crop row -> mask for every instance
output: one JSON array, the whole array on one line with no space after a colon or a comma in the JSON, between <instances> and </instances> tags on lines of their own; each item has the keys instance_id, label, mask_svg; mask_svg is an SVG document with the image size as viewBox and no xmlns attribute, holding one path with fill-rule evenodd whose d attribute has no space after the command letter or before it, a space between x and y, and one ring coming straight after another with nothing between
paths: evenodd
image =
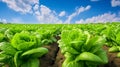
<instances>
[{"instance_id":1,"label":"crop row","mask_svg":"<svg viewBox=\"0 0 120 67\"><path fill-rule=\"evenodd\" d=\"M106 51L101 48L105 45L109 47L110 47L109 52L118 52L117 58L118 57L120 57L120 27L119 29L120 24L118 23L110 23L112 24L106 23L108 24L84 24L78 25L70 24L72 25L66 24L51 25L45 24L39 25L35 24L31 25L32 24L1 24L0 27L0 65L4 67L6 67L6 65L10 67L39 67L39 58L48 53L49 52L47 48L43 47L46 45L48 45L51 43L56 42L60 45L58 45L61 50L61 53L65 56L65 60L62 65L62 67L96 67L99 65L108 63L108 59L106 53ZM60 37L60 40L57 41L56 37Z\"/></svg>"}]
</instances>

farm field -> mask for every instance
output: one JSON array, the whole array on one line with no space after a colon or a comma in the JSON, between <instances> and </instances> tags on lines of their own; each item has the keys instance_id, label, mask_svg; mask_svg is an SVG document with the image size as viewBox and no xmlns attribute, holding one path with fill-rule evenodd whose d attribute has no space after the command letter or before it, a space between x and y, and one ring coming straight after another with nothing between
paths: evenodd
<instances>
[{"instance_id":1,"label":"farm field","mask_svg":"<svg viewBox=\"0 0 120 67\"><path fill-rule=\"evenodd\" d=\"M109 23L83 24L0 24L0 67L120 67L120 23L114 22L113 23Z\"/></svg>"}]
</instances>

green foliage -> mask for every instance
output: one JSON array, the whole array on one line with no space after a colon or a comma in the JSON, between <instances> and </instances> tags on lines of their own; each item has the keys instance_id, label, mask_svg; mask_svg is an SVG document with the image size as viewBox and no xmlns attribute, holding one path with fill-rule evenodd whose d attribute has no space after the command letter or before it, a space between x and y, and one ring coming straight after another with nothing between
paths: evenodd
<instances>
[{"instance_id":1,"label":"green foliage","mask_svg":"<svg viewBox=\"0 0 120 67\"><path fill-rule=\"evenodd\" d=\"M55 36L59 34L59 33L58 29L60 28L57 28L53 26L53 27L39 28L40 29L36 30L36 34L37 32L41 38L40 37L42 44L47 45L49 44L57 41L55 37Z\"/></svg>"},{"instance_id":2,"label":"green foliage","mask_svg":"<svg viewBox=\"0 0 120 67\"><path fill-rule=\"evenodd\" d=\"M106 39L106 45L110 47L109 50L109 52L120 52L120 27L119 29L120 25L119 24L115 25L111 24L112 25L107 26L106 30L102 31L102 33L101 33ZM119 55L119 54L118 53L118 55Z\"/></svg>"},{"instance_id":3,"label":"green foliage","mask_svg":"<svg viewBox=\"0 0 120 67\"><path fill-rule=\"evenodd\" d=\"M2 42L4 38L4 34L0 33L0 42Z\"/></svg>"},{"instance_id":4,"label":"green foliage","mask_svg":"<svg viewBox=\"0 0 120 67\"><path fill-rule=\"evenodd\" d=\"M105 23L93 24L89 23L89 24L49 24L0 24L0 66L4 66L5 67L6 64L10 66L8 67L38 67L39 63L38 57L40 57L48 52L48 50L47 49L42 47L42 46L52 44L50 43L57 42L56 36L62 38L58 41L61 51L64 55L66 59L65 60L62 65L62 67L95 67L100 64L104 64L108 62L108 60L106 56L106 52L102 49L102 47L104 44L110 47L109 52L118 52L117 58L118 57L120 57L120 23ZM98 60L93 59L93 57L97 59Z\"/></svg>"},{"instance_id":5,"label":"green foliage","mask_svg":"<svg viewBox=\"0 0 120 67\"><path fill-rule=\"evenodd\" d=\"M2 42L4 43L0 43L0 47L1 45L0 49L2 50L0 54L0 63L5 63L2 65L7 64L11 67L39 67L39 59L38 58L42 56L47 53L48 53L48 49L42 47L32 48L26 51L22 50L18 51L20 50L16 50L13 46L12 47L10 43L8 43Z\"/></svg>"},{"instance_id":6,"label":"green foliage","mask_svg":"<svg viewBox=\"0 0 120 67\"><path fill-rule=\"evenodd\" d=\"M15 33L10 42L11 43L7 42L1 42L0 45L0 51L1 49L0 56L0 63L4 63L2 64L3 66L7 64L10 66L8 67L39 67L39 60L38 58L46 54L47 52L48 54L48 49L44 48L39 45L38 46L38 42L42 43L37 39L39 38L35 35L31 35L29 32L25 31L23 31L19 33Z\"/></svg>"},{"instance_id":7,"label":"green foliage","mask_svg":"<svg viewBox=\"0 0 120 67\"><path fill-rule=\"evenodd\" d=\"M84 67L97 67L97 65L102 64L104 64L108 62L107 56L105 51L102 49L102 45L103 46L105 42L105 38L101 36L94 36L90 34L86 31L81 31L83 30L75 28L70 30L65 29L67 30L62 30L62 32L60 36L61 36L61 39L58 41L59 45L60 48L62 53L64 54L66 59L65 60L63 63L62 67L81 67L79 66Z\"/></svg>"},{"instance_id":8,"label":"green foliage","mask_svg":"<svg viewBox=\"0 0 120 67\"><path fill-rule=\"evenodd\" d=\"M21 32L21 31L18 27L16 28L13 27L8 29L3 33L5 34L7 39L10 41L11 41L11 40L15 34Z\"/></svg>"},{"instance_id":9,"label":"green foliage","mask_svg":"<svg viewBox=\"0 0 120 67\"><path fill-rule=\"evenodd\" d=\"M23 62L25 63L20 66L22 67L39 67L39 60L35 58L33 59L31 59L26 62Z\"/></svg>"},{"instance_id":10,"label":"green foliage","mask_svg":"<svg viewBox=\"0 0 120 67\"><path fill-rule=\"evenodd\" d=\"M118 58L120 58L120 51L117 55Z\"/></svg>"},{"instance_id":11,"label":"green foliage","mask_svg":"<svg viewBox=\"0 0 120 67\"><path fill-rule=\"evenodd\" d=\"M37 46L39 46L35 43L37 43L37 38L29 33L30 32L24 31L20 32L22 33L16 33L13 37L11 41L11 45L18 50L27 50Z\"/></svg>"},{"instance_id":12,"label":"green foliage","mask_svg":"<svg viewBox=\"0 0 120 67\"><path fill-rule=\"evenodd\" d=\"M21 55L21 57L28 56L36 57L40 57L45 54L49 52L48 51L46 48L40 47L38 48L32 49L25 52Z\"/></svg>"},{"instance_id":13,"label":"green foliage","mask_svg":"<svg viewBox=\"0 0 120 67\"><path fill-rule=\"evenodd\" d=\"M109 48L109 52L118 52L119 51L119 47L117 46L113 46Z\"/></svg>"},{"instance_id":14,"label":"green foliage","mask_svg":"<svg viewBox=\"0 0 120 67\"><path fill-rule=\"evenodd\" d=\"M0 42L0 51L1 49L4 54L12 55L13 56L17 51L14 47L13 49L13 45L12 47L11 44L6 42L2 42L1 44Z\"/></svg>"}]
</instances>

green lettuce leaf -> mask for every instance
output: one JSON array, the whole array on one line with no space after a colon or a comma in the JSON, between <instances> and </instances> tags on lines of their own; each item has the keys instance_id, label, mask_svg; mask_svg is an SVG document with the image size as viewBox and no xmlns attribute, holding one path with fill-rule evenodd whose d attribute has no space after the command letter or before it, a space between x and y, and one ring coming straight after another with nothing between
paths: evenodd
<instances>
[{"instance_id":1,"label":"green lettuce leaf","mask_svg":"<svg viewBox=\"0 0 120 67\"><path fill-rule=\"evenodd\" d=\"M41 57L43 55L47 53L48 53L48 49L43 47L38 47L40 48L35 48L27 51L22 54L21 57L27 56L27 55L31 56L34 55L35 56L34 54L38 54L36 56Z\"/></svg>"},{"instance_id":2,"label":"green lettuce leaf","mask_svg":"<svg viewBox=\"0 0 120 67\"><path fill-rule=\"evenodd\" d=\"M14 56L14 54L18 51L16 49L12 47L10 43L6 42L1 42L0 45L0 49L6 54Z\"/></svg>"},{"instance_id":3,"label":"green lettuce leaf","mask_svg":"<svg viewBox=\"0 0 120 67\"><path fill-rule=\"evenodd\" d=\"M28 50L37 46L37 40L36 36L30 35L30 33L26 31L24 31L20 33L16 33L12 39L11 41L11 45L18 50L23 50L21 51Z\"/></svg>"}]
</instances>

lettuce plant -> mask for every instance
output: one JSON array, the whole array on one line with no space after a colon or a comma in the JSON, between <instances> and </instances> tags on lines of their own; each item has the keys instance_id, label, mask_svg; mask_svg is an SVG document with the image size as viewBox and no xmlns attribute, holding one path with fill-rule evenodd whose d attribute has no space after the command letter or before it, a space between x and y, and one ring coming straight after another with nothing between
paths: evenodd
<instances>
[{"instance_id":1,"label":"lettuce plant","mask_svg":"<svg viewBox=\"0 0 120 67\"><path fill-rule=\"evenodd\" d=\"M106 43L108 44L106 44L109 48L110 46L109 51L110 52L120 52L120 29L119 27L118 29L119 25L114 26L116 25L112 25L108 27L107 28L107 29L102 32L103 35L106 39ZM120 57L120 53L118 53L117 57Z\"/></svg>"},{"instance_id":2,"label":"lettuce plant","mask_svg":"<svg viewBox=\"0 0 120 67\"><path fill-rule=\"evenodd\" d=\"M49 44L57 41L55 37L55 36L59 34L59 30L58 29L60 28L51 27L47 27L45 28L41 28L37 30L36 29L36 33L38 33L41 37L41 43L45 45L48 45Z\"/></svg>"},{"instance_id":3,"label":"lettuce plant","mask_svg":"<svg viewBox=\"0 0 120 67\"><path fill-rule=\"evenodd\" d=\"M0 28L0 42L6 41L4 33L5 33L6 29L7 28Z\"/></svg>"},{"instance_id":4,"label":"lettuce plant","mask_svg":"<svg viewBox=\"0 0 120 67\"><path fill-rule=\"evenodd\" d=\"M61 35L61 39L58 41L60 49L61 49L61 51L64 55L66 59L65 60L62 65L62 67L96 67L100 64L104 64L108 62L108 59L106 53L102 48L103 44L105 43L105 39L103 37L99 36L94 36L90 34L86 31L81 31L83 30L75 28L71 30L64 30L62 31L60 37Z\"/></svg>"},{"instance_id":5,"label":"lettuce plant","mask_svg":"<svg viewBox=\"0 0 120 67\"><path fill-rule=\"evenodd\" d=\"M3 66L8 65L10 67L39 67L39 60L38 58L42 56L48 52L48 49L47 49L43 47L42 48L40 44L37 43L40 42L37 38L37 36L33 35L32 36L29 32L25 31L20 32L22 33L16 33L13 37L10 43L6 42L4 42L0 43L0 51L1 49L0 56L0 62Z\"/></svg>"},{"instance_id":6,"label":"lettuce plant","mask_svg":"<svg viewBox=\"0 0 120 67\"><path fill-rule=\"evenodd\" d=\"M102 31L102 36L103 34L106 38L107 43L109 43L106 45L111 47L112 46L119 46L120 44L119 42L120 40L119 41L120 36L119 38L120 32L120 28L119 27L120 25L114 25L112 24L106 27L108 28L106 30Z\"/></svg>"},{"instance_id":7,"label":"lettuce plant","mask_svg":"<svg viewBox=\"0 0 120 67\"><path fill-rule=\"evenodd\" d=\"M120 32L119 32L115 34L115 36L112 41L113 42L115 42L111 44L113 45L109 48L109 52L119 52L117 56L118 57L120 58Z\"/></svg>"},{"instance_id":8,"label":"lettuce plant","mask_svg":"<svg viewBox=\"0 0 120 67\"><path fill-rule=\"evenodd\" d=\"M8 28L4 33L6 37L8 40L8 41L12 41L11 40L16 33L20 33L22 31L21 28L17 27L19 28L15 27L11 27L13 28Z\"/></svg>"},{"instance_id":9,"label":"lettuce plant","mask_svg":"<svg viewBox=\"0 0 120 67\"><path fill-rule=\"evenodd\" d=\"M27 50L37 46L37 38L34 36L29 34L31 33L24 31L20 32L22 33L16 33L12 39L11 41L11 45L18 50Z\"/></svg>"}]
</instances>

